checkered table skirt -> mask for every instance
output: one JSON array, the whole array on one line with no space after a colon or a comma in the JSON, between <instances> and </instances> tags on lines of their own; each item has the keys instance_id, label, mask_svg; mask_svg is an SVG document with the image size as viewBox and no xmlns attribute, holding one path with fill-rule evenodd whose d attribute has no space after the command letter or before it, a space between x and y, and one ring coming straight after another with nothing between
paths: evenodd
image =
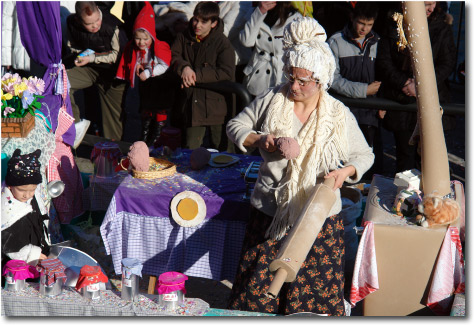
<instances>
[{"instance_id":1,"label":"checkered table skirt","mask_svg":"<svg viewBox=\"0 0 474 325\"><path fill-rule=\"evenodd\" d=\"M195 227L181 227L169 218L145 216L122 211L116 214L115 197L113 197L100 229L102 237L107 253L112 256L116 274L121 274L121 260L126 257L135 258L143 263L143 274L156 275L170 271L178 271L190 276L201 277L219 281L226 279L232 281L236 273L247 222L239 220L206 219L199 225Z\"/></svg>"}]
</instances>

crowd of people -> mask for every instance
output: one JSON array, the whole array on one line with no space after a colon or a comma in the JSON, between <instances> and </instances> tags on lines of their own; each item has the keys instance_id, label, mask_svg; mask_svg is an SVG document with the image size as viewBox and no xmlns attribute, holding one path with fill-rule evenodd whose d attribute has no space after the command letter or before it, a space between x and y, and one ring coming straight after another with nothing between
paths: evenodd
<instances>
[{"instance_id":1,"label":"crowd of people","mask_svg":"<svg viewBox=\"0 0 474 325\"><path fill-rule=\"evenodd\" d=\"M140 116L142 130L135 140L143 140L151 147L160 136L159 122L181 129L183 147L193 149L203 145L220 150L231 149L223 127L235 114L235 100L222 93L193 86L197 84L231 81L243 84L254 99L270 88L285 83L283 68L283 30L288 24L302 16L313 16L325 29L330 47L336 60L335 80L330 86L330 92L353 98L382 97L404 104L414 103L415 91L408 50L399 51L396 44L398 36L392 14L401 11L401 2L339 2L333 3L313 2L309 10L297 2L273 1L251 2L124 2L120 19L110 12L115 2L94 2L80 1L68 9L75 13L64 15L63 59L71 86L70 93L76 129L75 148L79 145L90 124L86 117L88 108L80 110L75 92L95 86L98 92L102 122L101 135L112 140L122 140L126 120L134 113ZM396 145L397 172L420 167L420 159L414 143L408 143L416 124L416 113L387 111L382 106L379 110L351 108L368 143L375 153L375 163L367 174L383 173L381 131L382 126L393 133ZM441 103L449 101L448 77L455 69L455 46L451 27L452 17L446 13L445 3L425 1L429 29L431 38L437 81ZM15 41L2 46L2 68L30 71L28 56ZM137 90L135 109L125 110L127 92ZM444 131L453 130L455 121L453 117L443 116ZM15 15L6 3L3 15Z\"/></svg>"},{"instance_id":2,"label":"crowd of people","mask_svg":"<svg viewBox=\"0 0 474 325\"><path fill-rule=\"evenodd\" d=\"M78 1L66 21L67 29L63 60L71 87L71 102L78 135L74 147L78 146L89 124L75 102L75 92L95 85L99 90L104 137L120 141L123 134L124 104L127 91L138 88L142 126L141 139L152 145L158 138L156 124L164 120L182 131L182 147L193 149L203 146L219 149L228 148L228 140L243 153L257 149L263 160L251 199L251 210L229 308L273 313L288 314L302 311L339 316L344 315L344 229L341 212L340 189L344 182L357 183L367 171L377 172L381 165L373 162L381 158L380 130L383 125L395 135L397 150L397 172L418 167L416 146L408 143L417 119L415 113L349 108L332 96L332 92L354 98L364 98L381 95L403 104L414 102L416 94L408 52L398 51L395 24L390 17L394 11L401 11L400 3L381 4L372 2L314 5L311 11L289 2L210 2L155 4L144 2L124 3L121 21L109 11L113 3ZM11 215L8 226L2 233L2 257L17 258L33 263L46 257L49 240L44 214L34 192L38 185L39 152L23 155L16 150L8 166L6 200ZM265 295L273 276L268 268L316 185L333 176L337 199L295 281L284 285L277 300ZM449 100L446 80L455 67L453 35L445 12L434 1L425 3L439 93L441 102ZM245 86L255 99L238 113L224 94L195 85L221 81L239 82ZM296 139L301 151L296 158L286 160L276 148L276 139L284 137ZM29 228L28 238L19 240L18 227ZM337 19L329 20L326 14L334 10L342 6ZM25 207L21 215L11 209L14 205ZM445 118L445 128L454 127L449 119Z\"/></svg>"}]
</instances>

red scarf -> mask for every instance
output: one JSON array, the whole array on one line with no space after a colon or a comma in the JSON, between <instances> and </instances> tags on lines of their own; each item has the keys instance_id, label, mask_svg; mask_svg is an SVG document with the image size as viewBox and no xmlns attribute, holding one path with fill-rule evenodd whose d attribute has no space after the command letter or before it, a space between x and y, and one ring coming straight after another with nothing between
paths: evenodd
<instances>
[{"instance_id":1,"label":"red scarf","mask_svg":"<svg viewBox=\"0 0 474 325\"><path fill-rule=\"evenodd\" d=\"M153 38L153 44L154 56L152 56L152 68L157 64L154 60L154 57L157 57L169 66L171 62L171 51L169 46L166 42L158 40L156 37L155 24L155 14L149 2L147 1L137 17L134 24L133 29L134 32L139 29L143 29ZM134 87L135 73L135 67L137 62L137 58L144 56L145 52L140 50L136 45L134 40L130 40L125 47L123 54L120 61L116 76L116 78L130 81L132 89ZM141 56L137 55L137 52L141 52ZM151 75L153 77L153 70Z\"/></svg>"}]
</instances>

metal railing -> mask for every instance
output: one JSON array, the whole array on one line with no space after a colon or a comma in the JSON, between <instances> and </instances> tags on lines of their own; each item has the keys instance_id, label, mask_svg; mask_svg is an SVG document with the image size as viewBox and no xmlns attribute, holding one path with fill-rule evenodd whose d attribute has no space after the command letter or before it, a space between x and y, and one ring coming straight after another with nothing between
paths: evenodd
<instances>
[{"instance_id":1,"label":"metal railing","mask_svg":"<svg viewBox=\"0 0 474 325\"><path fill-rule=\"evenodd\" d=\"M388 99L377 97L372 97L361 99L350 98L331 92L331 95L342 102L349 107L371 109L377 110L381 109L386 110L416 112L417 110L417 103L409 104L404 105ZM235 94L240 99L236 108L236 112L239 112L251 103L253 99L252 95L248 91L242 84L236 82L226 81L220 81L222 82L206 83L198 83L193 87L211 90L224 94ZM450 103L446 103L441 105L443 109L443 114L463 116L465 115L465 104Z\"/></svg>"},{"instance_id":2,"label":"metal railing","mask_svg":"<svg viewBox=\"0 0 474 325\"><path fill-rule=\"evenodd\" d=\"M339 100L349 107L369 109L398 111L415 112L417 111L417 106L416 102L412 104L408 104L404 105L394 101L383 98L375 97L366 98L362 99L356 99L343 96L332 93L331 94L333 97ZM448 115L454 115L465 116L465 104L446 103L441 105L443 110L443 114Z\"/></svg>"},{"instance_id":3,"label":"metal railing","mask_svg":"<svg viewBox=\"0 0 474 325\"><path fill-rule=\"evenodd\" d=\"M206 89L218 92L222 94L235 94L238 98L238 107L236 107L236 112L240 112L240 111L251 103L253 99L251 94L248 91L245 86L239 83L226 80L226 81L215 82L211 83L196 83L194 87L199 88Z\"/></svg>"}]
</instances>

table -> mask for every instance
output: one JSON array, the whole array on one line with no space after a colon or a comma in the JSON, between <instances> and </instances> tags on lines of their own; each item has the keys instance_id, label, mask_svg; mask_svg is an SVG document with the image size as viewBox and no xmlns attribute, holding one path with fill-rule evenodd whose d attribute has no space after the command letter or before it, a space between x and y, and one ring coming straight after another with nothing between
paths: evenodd
<instances>
[{"instance_id":1,"label":"table","mask_svg":"<svg viewBox=\"0 0 474 325\"><path fill-rule=\"evenodd\" d=\"M178 271L190 276L202 277L218 281L226 279L232 281L236 273L250 205L249 201L243 198L246 186L240 171L253 161L262 160L257 156L237 155L241 160L235 164L224 168L215 168L208 166L198 171L191 170L189 162L190 150L183 150L183 157L174 161L177 165L177 174L164 178L147 180L134 178L130 175L126 176L113 195L100 229L107 255L112 255L115 273L121 275L121 260L126 257L136 258L143 263L143 273L156 276L169 271ZM207 213L205 220L197 227L181 227L172 219L169 209L170 203L175 194L189 189L200 194L206 203Z\"/></svg>"},{"instance_id":2,"label":"table","mask_svg":"<svg viewBox=\"0 0 474 325\"><path fill-rule=\"evenodd\" d=\"M2 287L1 292L2 303L1 306L1 316L64 316L68 317L81 316L201 316L278 316L274 314L217 309L210 308L208 303L198 298L193 298L185 297L183 306L175 311L165 311L158 303L158 295L140 294L137 302L128 302L121 299L120 291L116 290L106 290L101 292L101 298L96 301L83 298L73 287L65 287L62 294L55 297L47 297L39 294L39 283L27 283L26 289L21 292L13 292L5 291Z\"/></svg>"},{"instance_id":3,"label":"table","mask_svg":"<svg viewBox=\"0 0 474 325\"><path fill-rule=\"evenodd\" d=\"M461 218L450 227L444 226L425 228L411 224L404 218L391 213L390 209L393 204L398 189L393 183L393 179L375 175L368 195L364 217L365 228L359 243L351 289L350 299L352 305L363 299L364 316L390 316L448 314L454 293L464 293L464 263L460 241L464 227L464 191L461 183L454 181L451 186L455 189L456 199L462 208Z\"/></svg>"}]
</instances>

